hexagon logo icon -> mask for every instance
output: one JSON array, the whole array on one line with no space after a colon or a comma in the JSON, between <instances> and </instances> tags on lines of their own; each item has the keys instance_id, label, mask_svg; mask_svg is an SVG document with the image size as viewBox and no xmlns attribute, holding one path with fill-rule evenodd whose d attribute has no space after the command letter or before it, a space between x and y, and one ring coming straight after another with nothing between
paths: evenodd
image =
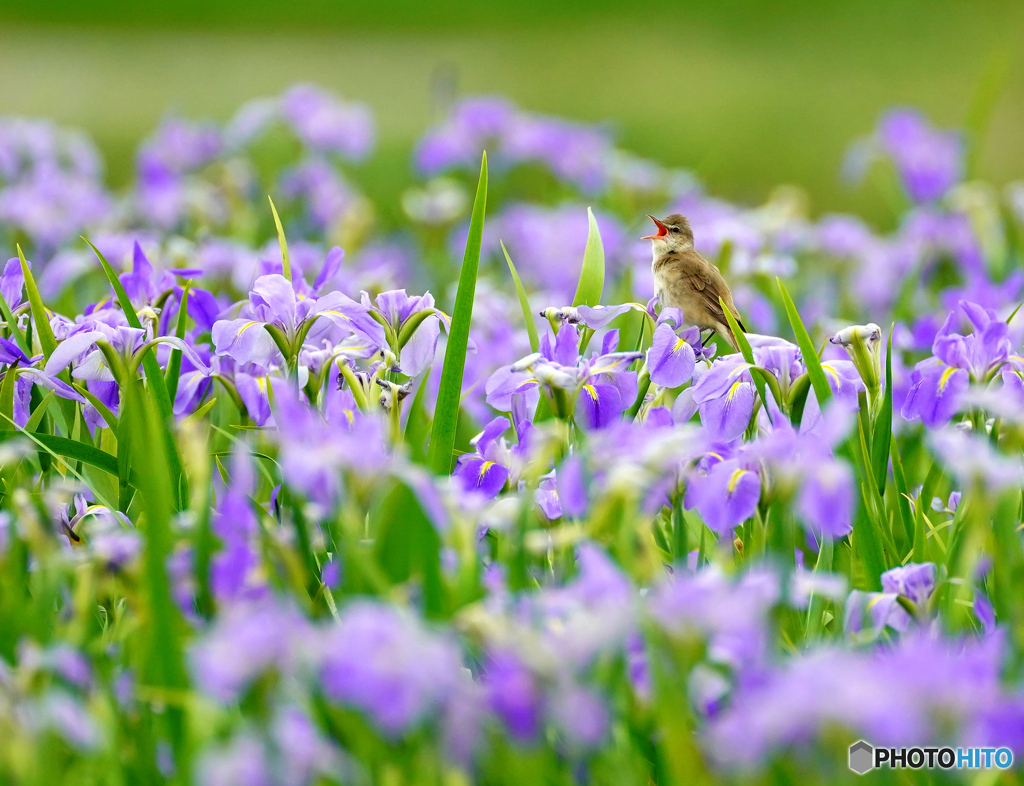
<instances>
[{"instance_id":1,"label":"hexagon logo icon","mask_svg":"<svg viewBox=\"0 0 1024 786\"><path fill-rule=\"evenodd\" d=\"M873 747L862 739L849 747L849 768L858 774L862 775L873 769Z\"/></svg>"}]
</instances>

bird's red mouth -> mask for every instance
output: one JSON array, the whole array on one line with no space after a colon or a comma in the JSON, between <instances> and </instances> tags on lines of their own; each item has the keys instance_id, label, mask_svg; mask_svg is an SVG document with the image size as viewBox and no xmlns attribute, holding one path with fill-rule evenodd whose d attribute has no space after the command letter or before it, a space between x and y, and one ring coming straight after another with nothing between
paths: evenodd
<instances>
[{"instance_id":1,"label":"bird's red mouth","mask_svg":"<svg viewBox=\"0 0 1024 786\"><path fill-rule=\"evenodd\" d=\"M666 236L668 233L668 228L659 220L652 215L647 216L658 226L658 233L642 237L641 239L657 239Z\"/></svg>"}]
</instances>

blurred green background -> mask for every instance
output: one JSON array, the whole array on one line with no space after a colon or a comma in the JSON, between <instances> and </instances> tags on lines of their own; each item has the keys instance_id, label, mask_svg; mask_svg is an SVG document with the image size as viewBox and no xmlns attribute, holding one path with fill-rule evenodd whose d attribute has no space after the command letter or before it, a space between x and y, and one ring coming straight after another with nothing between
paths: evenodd
<instances>
[{"instance_id":1,"label":"blurred green background","mask_svg":"<svg viewBox=\"0 0 1024 786\"><path fill-rule=\"evenodd\" d=\"M36 0L4 0L0 5L0 113L50 116L91 131L106 155L113 184L128 182L135 144L168 112L224 120L248 98L275 93L297 80L317 82L370 104L377 115L381 142L363 184L372 197L389 200L410 180L409 147L454 93L505 93L527 109L611 124L623 146L668 164L691 167L715 194L756 203L778 184L796 184L809 192L811 213L850 209L881 221L886 212L870 189L848 190L838 177L847 143L870 130L882 110L896 104L916 105L942 126L974 125L981 141L977 172L999 184L1024 176L1024 63L1018 55L1024 38L1024 3L1001 0L855 0L847 3L722 0L714 2L492 0L311 2L195 0L155 3L132 0L80 0L44 4Z\"/></svg>"}]
</instances>

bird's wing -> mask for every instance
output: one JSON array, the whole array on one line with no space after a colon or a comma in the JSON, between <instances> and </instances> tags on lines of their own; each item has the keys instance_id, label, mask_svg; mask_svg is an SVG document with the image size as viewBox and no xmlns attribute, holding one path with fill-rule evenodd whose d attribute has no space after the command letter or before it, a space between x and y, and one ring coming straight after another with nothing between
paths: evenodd
<instances>
[{"instance_id":1,"label":"bird's wing","mask_svg":"<svg viewBox=\"0 0 1024 786\"><path fill-rule=\"evenodd\" d=\"M703 303L711 314L723 325L728 324L720 302L720 298L731 306L731 296L727 285L719 272L696 252L681 255L682 269L682 277L686 284L701 296ZM747 332L734 307L730 307L732 312L742 331Z\"/></svg>"}]
</instances>

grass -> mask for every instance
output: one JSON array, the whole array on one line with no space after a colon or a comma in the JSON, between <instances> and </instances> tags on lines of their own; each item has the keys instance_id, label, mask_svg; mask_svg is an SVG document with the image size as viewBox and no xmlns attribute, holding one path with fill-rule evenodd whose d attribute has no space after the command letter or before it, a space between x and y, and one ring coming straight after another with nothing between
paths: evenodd
<instances>
[{"instance_id":1,"label":"grass","mask_svg":"<svg viewBox=\"0 0 1024 786\"><path fill-rule=\"evenodd\" d=\"M394 206L397 192L409 181L408 150L415 138L440 112L453 85L458 93L504 93L528 108L591 121L609 121L626 147L666 163L693 168L716 194L751 201L762 200L778 182L800 185L809 195L812 213L849 209L882 220L881 200L867 191L850 192L837 181L840 160L849 140L870 130L879 113L892 104L916 104L942 125L962 125L990 61L1009 52L1011 61L985 137L979 174L999 184L1024 176L1024 150L1014 140L1024 120L1024 63L1012 59L1012 42L1024 36L1024 16L1019 5L993 0L968 4L912 2L766 6L738 1L711 7L649 3L624 9L607 2L587 10L572 4L559 11L515 13L506 2L459 16L464 3L452 2L421 12L398 0L358 12L315 2L288 9L290 25L263 0L231 10L230 4L171 4L177 12L125 12L117 2L59 4L46 11L15 1L0 11L0 43L6 54L0 69L0 104L6 113L50 116L93 132L108 157L111 180L121 185L129 179L135 142L170 108L185 115L224 119L247 98L274 93L297 80L314 81L371 104L381 124L381 151L366 173Z\"/></svg>"}]
</instances>

